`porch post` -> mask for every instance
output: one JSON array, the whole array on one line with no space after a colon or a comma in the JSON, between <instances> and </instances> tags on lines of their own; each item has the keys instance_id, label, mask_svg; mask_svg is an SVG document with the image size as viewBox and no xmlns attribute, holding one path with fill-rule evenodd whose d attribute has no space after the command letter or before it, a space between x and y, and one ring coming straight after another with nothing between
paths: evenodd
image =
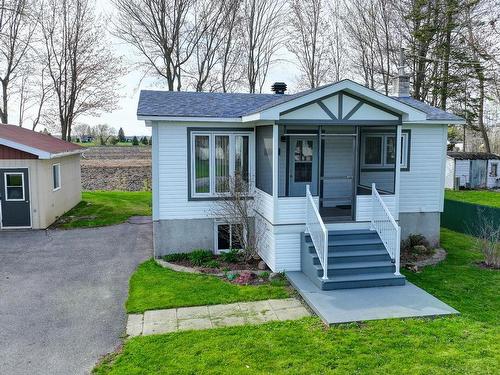
<instances>
[{"instance_id":1,"label":"porch post","mask_svg":"<svg viewBox=\"0 0 500 375\"><path fill-rule=\"evenodd\" d=\"M402 125L397 125L396 138L396 151L395 174L395 220L399 220L400 194L400 173L401 163L402 145L401 141L402 135Z\"/></svg>"},{"instance_id":2,"label":"porch post","mask_svg":"<svg viewBox=\"0 0 500 375\"><path fill-rule=\"evenodd\" d=\"M273 151L272 158L272 177L273 185L272 183L273 206L273 223L276 223L277 219L278 209L278 195L279 189L278 185L279 181L278 177L279 175L279 126L275 122L273 125L273 144L272 153Z\"/></svg>"}]
</instances>

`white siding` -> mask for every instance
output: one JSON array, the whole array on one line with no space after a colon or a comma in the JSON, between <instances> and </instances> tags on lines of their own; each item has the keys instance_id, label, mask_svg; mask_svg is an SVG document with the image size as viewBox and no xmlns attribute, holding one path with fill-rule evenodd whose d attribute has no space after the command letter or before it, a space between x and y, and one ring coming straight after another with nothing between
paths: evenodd
<instances>
[{"instance_id":1,"label":"white siding","mask_svg":"<svg viewBox=\"0 0 500 375\"><path fill-rule=\"evenodd\" d=\"M446 160L446 169L445 184L445 188L449 189L453 189L454 185L455 167L455 161L452 157L447 157Z\"/></svg>"},{"instance_id":2,"label":"white siding","mask_svg":"<svg viewBox=\"0 0 500 375\"><path fill-rule=\"evenodd\" d=\"M305 223L305 213L306 197L284 197L282 198L278 198L278 209L277 209L275 222L272 224L301 224ZM319 204L319 200L317 196L313 198L317 206Z\"/></svg>"},{"instance_id":3,"label":"white siding","mask_svg":"<svg viewBox=\"0 0 500 375\"><path fill-rule=\"evenodd\" d=\"M469 176L470 178L470 160L456 160L455 163L455 175L456 177L460 177L460 186L464 186L465 187L470 181Z\"/></svg>"},{"instance_id":4,"label":"white siding","mask_svg":"<svg viewBox=\"0 0 500 375\"><path fill-rule=\"evenodd\" d=\"M301 233L305 231L305 227L302 225L293 225L289 226L275 226L274 229L275 254L276 260L274 266L274 272L289 271L301 271L301 258L300 254L301 250L301 245L300 241L301 237Z\"/></svg>"},{"instance_id":5,"label":"white siding","mask_svg":"<svg viewBox=\"0 0 500 375\"><path fill-rule=\"evenodd\" d=\"M273 197L265 192L255 188L255 210L266 219L271 222L273 221Z\"/></svg>"},{"instance_id":6,"label":"white siding","mask_svg":"<svg viewBox=\"0 0 500 375\"><path fill-rule=\"evenodd\" d=\"M416 125L412 126L404 126L403 129L411 129L410 162L410 171L401 171L400 194L400 212L437 212L442 211L444 190L447 126L445 125Z\"/></svg>"},{"instance_id":7,"label":"white siding","mask_svg":"<svg viewBox=\"0 0 500 375\"><path fill-rule=\"evenodd\" d=\"M394 192L395 175L394 171L378 171L364 171L360 172L360 181L359 179L360 184L367 187L371 187L371 183L376 183L377 189L379 189L392 193Z\"/></svg>"},{"instance_id":8,"label":"white siding","mask_svg":"<svg viewBox=\"0 0 500 375\"><path fill-rule=\"evenodd\" d=\"M188 200L188 178L189 174L188 161L187 138L187 128L200 126L200 124L182 124L184 125L154 123L153 126L158 126L157 137L153 142L158 142L158 153L157 157L158 163L158 202L153 202L158 208L158 220L210 218L214 216L213 210L216 207L214 201L202 201ZM241 123L237 125L230 123L214 124L210 122L209 127L241 127Z\"/></svg>"},{"instance_id":9,"label":"white siding","mask_svg":"<svg viewBox=\"0 0 500 375\"><path fill-rule=\"evenodd\" d=\"M358 195L356 198L356 221L370 221L372 214L372 203L371 199L372 199L371 195ZM397 217L395 210L395 195L381 195L382 199L387 206L389 210L394 217Z\"/></svg>"},{"instance_id":10,"label":"white siding","mask_svg":"<svg viewBox=\"0 0 500 375\"><path fill-rule=\"evenodd\" d=\"M258 247L259 249L259 254L266 264L274 271L275 269L276 258L275 245L275 241L273 231L273 226L258 214L255 217L255 222L256 232L259 237Z\"/></svg>"}]
</instances>

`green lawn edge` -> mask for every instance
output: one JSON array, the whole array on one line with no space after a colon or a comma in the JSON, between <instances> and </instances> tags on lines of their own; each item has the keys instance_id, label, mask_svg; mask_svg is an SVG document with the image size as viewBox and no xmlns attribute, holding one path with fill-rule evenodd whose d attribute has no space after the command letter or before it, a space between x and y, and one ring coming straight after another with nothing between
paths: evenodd
<instances>
[{"instance_id":1,"label":"green lawn edge","mask_svg":"<svg viewBox=\"0 0 500 375\"><path fill-rule=\"evenodd\" d=\"M457 191L453 190L445 190L445 198L451 200L486 206L500 208L500 192L496 191L480 190L461 190Z\"/></svg>"},{"instance_id":2,"label":"green lawn edge","mask_svg":"<svg viewBox=\"0 0 500 375\"><path fill-rule=\"evenodd\" d=\"M460 311L461 315L441 318L394 319L342 325L326 329L318 318L306 318L298 321L274 322L258 326L247 326L175 333L134 338L126 341L122 351L104 361L94 369L94 374L212 374L331 374L391 374L400 373L423 374L496 374L500 360L500 298L498 292L500 277L498 271L481 268L477 263L483 259L482 255L472 249L473 239L469 236L443 229L441 233L441 244L448 252L447 260L437 265L424 268L421 273L404 272L408 280Z\"/></svg>"},{"instance_id":3,"label":"green lawn edge","mask_svg":"<svg viewBox=\"0 0 500 375\"><path fill-rule=\"evenodd\" d=\"M284 280L278 280L269 284L254 286L244 286L232 284L214 276L173 271L160 266L151 258L137 267L130 280L129 289L129 296L126 302L126 309L128 313L141 313L149 310L193 306L221 304L249 301L286 298L291 295L291 289Z\"/></svg>"},{"instance_id":4,"label":"green lawn edge","mask_svg":"<svg viewBox=\"0 0 500 375\"><path fill-rule=\"evenodd\" d=\"M63 215L52 227L67 229L76 228L84 228L106 226L122 223L132 216L151 216L151 204L152 194L148 191L133 192L119 191L86 191L82 193L82 200L72 209Z\"/></svg>"}]
</instances>

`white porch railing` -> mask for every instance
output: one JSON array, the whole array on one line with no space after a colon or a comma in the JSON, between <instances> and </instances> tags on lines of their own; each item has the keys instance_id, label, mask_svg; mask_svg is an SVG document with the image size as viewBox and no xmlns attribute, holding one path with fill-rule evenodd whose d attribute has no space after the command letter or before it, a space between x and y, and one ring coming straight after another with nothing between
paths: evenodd
<instances>
[{"instance_id":1,"label":"white porch railing","mask_svg":"<svg viewBox=\"0 0 500 375\"><path fill-rule=\"evenodd\" d=\"M376 230L389 254L395 263L395 275L400 275L400 228L376 189L375 182L372 185L372 204L371 225L372 229Z\"/></svg>"},{"instance_id":2,"label":"white porch railing","mask_svg":"<svg viewBox=\"0 0 500 375\"><path fill-rule=\"evenodd\" d=\"M310 236L323 269L323 279L328 280L328 231L321 217L318 209L311 194L309 184L306 187L306 231Z\"/></svg>"}]
</instances>

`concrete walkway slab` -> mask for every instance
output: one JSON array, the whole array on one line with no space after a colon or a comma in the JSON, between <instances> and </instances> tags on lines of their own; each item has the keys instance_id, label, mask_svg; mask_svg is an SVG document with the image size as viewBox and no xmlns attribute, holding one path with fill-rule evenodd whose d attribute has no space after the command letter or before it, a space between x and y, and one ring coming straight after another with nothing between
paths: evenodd
<instances>
[{"instance_id":1,"label":"concrete walkway slab","mask_svg":"<svg viewBox=\"0 0 500 375\"><path fill-rule=\"evenodd\" d=\"M287 278L309 305L326 324L330 325L351 322L396 318L419 317L429 317L454 314L458 314L459 312L408 281L404 286L379 287L371 288L347 289L325 291L321 290L305 275L301 272L287 272Z\"/></svg>"},{"instance_id":2,"label":"concrete walkway slab","mask_svg":"<svg viewBox=\"0 0 500 375\"><path fill-rule=\"evenodd\" d=\"M188 330L198 330L222 327L237 326L247 324L259 324L271 321L282 320L293 320L302 318L310 315L309 311L296 298L258 301L204 306L188 307L160 310L147 311L143 314L131 314L128 319L127 326L127 335L132 336L149 335Z\"/></svg>"}]
</instances>

